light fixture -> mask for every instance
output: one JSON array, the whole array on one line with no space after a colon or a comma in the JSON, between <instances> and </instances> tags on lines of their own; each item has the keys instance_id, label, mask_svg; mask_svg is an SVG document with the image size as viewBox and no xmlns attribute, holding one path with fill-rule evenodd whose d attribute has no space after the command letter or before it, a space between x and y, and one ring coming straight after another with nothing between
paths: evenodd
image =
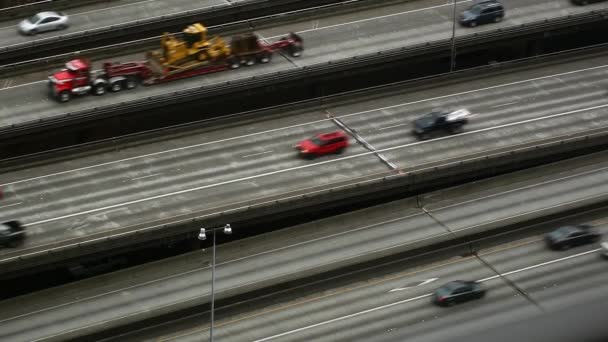
<instances>
[{"instance_id":1,"label":"light fixture","mask_svg":"<svg viewBox=\"0 0 608 342\"><path fill-rule=\"evenodd\" d=\"M224 234L227 234L228 235L232 233L232 229L230 224L226 224L224 227Z\"/></svg>"}]
</instances>

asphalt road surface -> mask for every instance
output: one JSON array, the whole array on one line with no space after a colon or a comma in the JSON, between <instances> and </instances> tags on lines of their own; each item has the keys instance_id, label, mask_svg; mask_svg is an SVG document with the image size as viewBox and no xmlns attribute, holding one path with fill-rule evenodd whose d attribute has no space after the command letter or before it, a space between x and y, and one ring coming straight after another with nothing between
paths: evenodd
<instances>
[{"instance_id":1,"label":"asphalt road surface","mask_svg":"<svg viewBox=\"0 0 608 342\"><path fill-rule=\"evenodd\" d=\"M164 16L197 9L210 8L217 6L230 7L231 1L224 0L200 0L196 1L180 0L143 0L141 1L115 1L108 6L103 7L97 6L91 6L91 8L76 8L65 12L69 15L70 26L67 30L46 32L33 36L25 36L18 33L17 24L21 20L0 22L0 48L29 43L34 45L37 40L54 39L64 34L104 28L120 24L132 23L140 20L156 18L160 19Z\"/></svg>"},{"instance_id":2,"label":"asphalt road surface","mask_svg":"<svg viewBox=\"0 0 608 342\"><path fill-rule=\"evenodd\" d=\"M206 86L313 65L350 58L356 56L450 38L452 30L451 17L452 10L448 4L435 2L417 1L413 3L405 4L403 10L387 13L381 9L363 11L364 16L358 12L326 18L306 18L301 22L291 22L255 31L265 40L272 41L284 36L291 31L296 31L301 34L305 42L305 51L301 57L294 58L283 55L276 56L271 63L166 83L101 97L88 96L74 100L66 104L57 103L47 95L46 77L41 76L24 84L19 84L12 78L0 79L0 96L3 100L0 104L0 125L5 126L57 116L67 113L135 99L156 96L194 87ZM595 9L606 8L606 3L582 7L572 6L568 0L546 0L533 2L522 0L509 0L506 19L501 23L470 28L457 27L457 35L476 33L492 30ZM144 53L134 55L116 56L116 61L144 60ZM463 0L458 6L459 12L471 3ZM48 74L54 71L49 69Z\"/></svg>"},{"instance_id":3,"label":"asphalt road surface","mask_svg":"<svg viewBox=\"0 0 608 342\"><path fill-rule=\"evenodd\" d=\"M241 207L394 174L396 169L408 171L451 160L533 144L541 140L605 127L608 122L608 102L605 95L606 74L605 55L600 55L593 58L506 74L468 82L415 91L393 88L367 94L358 94L356 102L326 103L322 106L283 112L272 117L238 125L205 128L175 137L163 137L150 143L91 152L85 156L3 171L0 175L5 196L0 206L0 216L4 219L19 219L28 226L28 238L23 249L0 251L4 258L43 251L53 247L136 229ZM442 136L428 141L418 141L411 133L411 121L435 107L462 107L470 109L475 115L463 134ZM316 133L339 129L336 119L356 132L370 144L367 148L354 141L344 155L329 156L310 161L297 158L293 144ZM386 158L386 163L374 153Z\"/></svg>"},{"instance_id":4,"label":"asphalt road surface","mask_svg":"<svg viewBox=\"0 0 608 342\"><path fill-rule=\"evenodd\" d=\"M440 241L479 227L497 227L501 224L519 222L540 215L541 211L558 212L557 206L585 200L597 193L605 193L606 153L535 169L477 183L474 189L469 185L442 193L429 194L423 209L415 208L416 201L411 199L303 225L269 236L265 235L219 246L216 273L216 300L264 287L274 283L314 274L320 270L329 270L422 246L429 240ZM67 335L89 332L164 312L207 302L210 289L209 266L201 268L196 264L208 265L210 256L208 251L195 253L3 301L0 316L0 339L15 341L48 341L65 339ZM298 314L290 313L279 319L280 310L270 310L269 315L262 315L262 320L280 320L281 324L270 324L259 321L239 320L217 332L238 341L293 335L285 340L307 340L353 333L359 329L341 324L362 325L363 315L356 312L371 310L397 319L396 312L373 308L388 305L397 309L395 302L409 303L406 311L411 313L408 324L428 319L429 312L435 313L423 293L397 290L405 296L366 294L364 301L352 293L339 301L331 300L313 303ZM466 275L468 279L483 279L493 276L490 268L479 267L485 262L516 280L517 270L543 263L564 254L547 252L534 238L534 244L527 244L524 250L510 250L511 260L486 255L479 259L469 258L454 269L417 275L419 282L433 278L445 280ZM492 293L507 298L513 290L502 285L503 277L487 279ZM585 222L600 226L607 222L604 216L569 218L570 223ZM393 281L380 288L382 293L413 283L413 279ZM520 298L515 302L503 302L499 304L507 314L510 308L523 306L527 298ZM551 309L568 302L563 300L554 302L541 296L543 308ZM339 319L339 325L322 323L355 313L356 320ZM492 216L479 214L480 203L488 203L482 209L496 214ZM576 180L579 190L570 190L567 179ZM605 264L596 263L593 267L594 276L605 276L597 269ZM469 227L462 226L458 216L467 216ZM481 313L496 311L496 307L483 307ZM390 318L382 324L396 324ZM528 205L520 205L523 197ZM377 330L372 323L370 333ZM377 322L377 317L365 321ZM242 329L246 326L260 328ZM571 300L579 300L574 294Z\"/></svg>"},{"instance_id":5,"label":"asphalt road surface","mask_svg":"<svg viewBox=\"0 0 608 342\"><path fill-rule=\"evenodd\" d=\"M315 294L299 288L303 296L284 301L272 298L234 308L223 308L217 311L214 334L215 340L230 341L390 341L406 339L410 341L446 341L448 337L470 334L525 319L534 315L549 313L583 302L589 302L604 294L604 285L608 278L605 259L599 257L597 245L578 247L566 252L556 252L547 249L540 234L479 251L476 255L431 262L410 268L407 261L395 261L391 267L392 273L381 267L345 277L352 278L350 282L332 280L337 286L328 285ZM209 332L208 318L209 312L196 315L118 337L109 341L145 341L168 342L207 341ZM447 308L437 307L431 303L430 295L435 288L451 280L478 280L488 291L483 299ZM595 224L606 224L608 218L595 216Z\"/></svg>"}]
</instances>

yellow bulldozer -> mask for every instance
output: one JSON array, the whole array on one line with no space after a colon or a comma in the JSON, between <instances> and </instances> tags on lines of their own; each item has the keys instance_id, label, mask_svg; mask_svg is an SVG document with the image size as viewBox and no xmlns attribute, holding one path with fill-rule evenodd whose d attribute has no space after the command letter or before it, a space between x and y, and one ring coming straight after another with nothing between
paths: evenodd
<instances>
[{"instance_id":1,"label":"yellow bulldozer","mask_svg":"<svg viewBox=\"0 0 608 342\"><path fill-rule=\"evenodd\" d=\"M168 33L164 33L161 39L161 51L151 51L149 56L159 62L164 68L173 69L181 69L190 63L197 62L213 61L225 58L231 54L230 46L221 38L216 36L209 40L207 38L207 28L198 22L189 26L183 30L183 38L177 37Z\"/></svg>"}]
</instances>

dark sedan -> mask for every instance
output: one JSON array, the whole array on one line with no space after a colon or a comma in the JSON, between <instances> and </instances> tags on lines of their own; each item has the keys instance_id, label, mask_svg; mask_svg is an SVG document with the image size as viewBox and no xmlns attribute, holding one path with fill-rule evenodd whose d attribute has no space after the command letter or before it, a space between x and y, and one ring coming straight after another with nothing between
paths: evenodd
<instances>
[{"instance_id":1,"label":"dark sedan","mask_svg":"<svg viewBox=\"0 0 608 342\"><path fill-rule=\"evenodd\" d=\"M22 243L25 237L25 231L23 227L19 221L8 221L0 224L0 245L4 246L13 247L17 247L21 243Z\"/></svg>"},{"instance_id":2,"label":"dark sedan","mask_svg":"<svg viewBox=\"0 0 608 342\"><path fill-rule=\"evenodd\" d=\"M458 303L481 298L485 295L486 290L482 288L478 282L470 281L456 280L445 284L437 289L434 293L433 298L434 303L440 306L450 306Z\"/></svg>"},{"instance_id":3,"label":"dark sedan","mask_svg":"<svg viewBox=\"0 0 608 342\"><path fill-rule=\"evenodd\" d=\"M433 111L413 121L413 133L421 139L424 140L429 139L434 132L445 130L455 133L459 133L463 131L464 125L468 123L468 118L472 115L467 109L461 109L452 111L448 111L440 109L434 109Z\"/></svg>"},{"instance_id":4,"label":"dark sedan","mask_svg":"<svg viewBox=\"0 0 608 342\"><path fill-rule=\"evenodd\" d=\"M548 247L552 249L565 250L577 246L596 242L600 240L601 234L593 231L589 225L574 225L570 226L566 226L558 228L545 236L545 241Z\"/></svg>"}]
</instances>

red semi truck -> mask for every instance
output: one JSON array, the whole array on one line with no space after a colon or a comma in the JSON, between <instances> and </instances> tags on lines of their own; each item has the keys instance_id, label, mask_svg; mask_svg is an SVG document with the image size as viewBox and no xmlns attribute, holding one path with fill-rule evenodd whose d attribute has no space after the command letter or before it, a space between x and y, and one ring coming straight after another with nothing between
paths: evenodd
<instances>
[{"instance_id":1,"label":"red semi truck","mask_svg":"<svg viewBox=\"0 0 608 342\"><path fill-rule=\"evenodd\" d=\"M219 37L207 40L205 27L200 24L193 24L184 30L184 39L165 34L162 39L160 51L147 52L147 60L122 63L104 62L101 70L93 70L90 62L86 58L75 59L66 63L66 68L48 77L49 94L60 102L67 102L75 95L83 95L87 94L102 95L109 91L117 92L123 89L134 89L141 83L149 85L229 69L235 69L243 65L252 65L256 63L268 63L275 52L283 51L294 57L300 56L303 49L303 45L301 37L293 33L273 43L267 43L251 33L233 37L230 47Z\"/></svg>"}]
</instances>

